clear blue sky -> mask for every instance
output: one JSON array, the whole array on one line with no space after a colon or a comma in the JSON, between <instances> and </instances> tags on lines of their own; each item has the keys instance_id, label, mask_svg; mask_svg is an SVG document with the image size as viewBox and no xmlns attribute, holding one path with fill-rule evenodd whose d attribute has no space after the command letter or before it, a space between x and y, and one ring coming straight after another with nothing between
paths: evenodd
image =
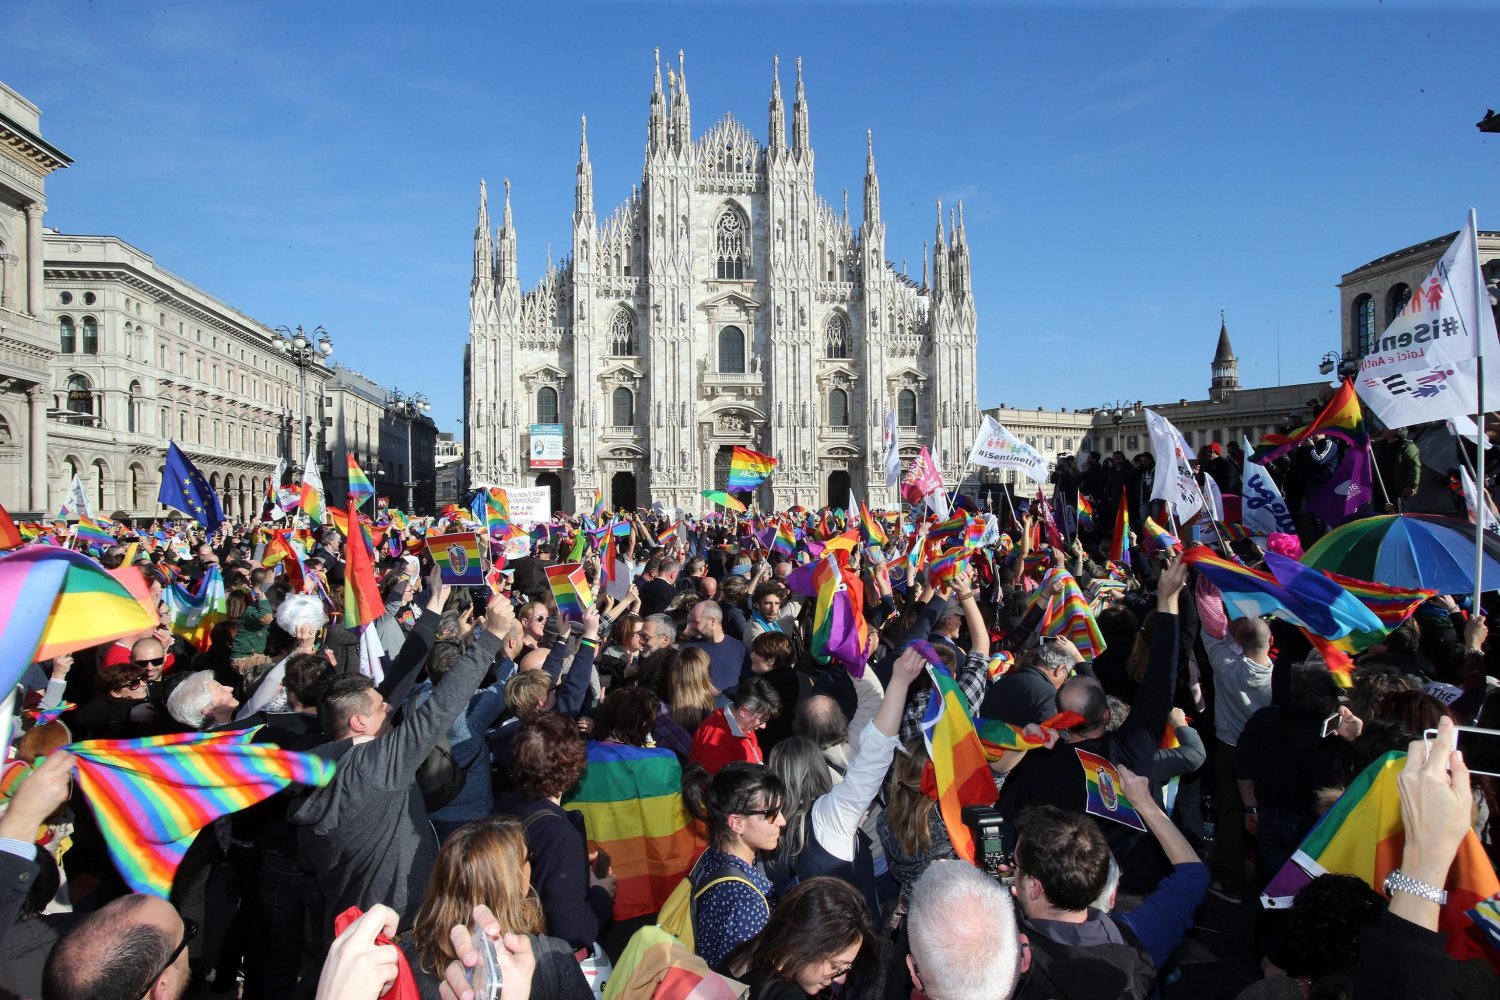
<instances>
[{"instance_id":1,"label":"clear blue sky","mask_svg":"<svg viewBox=\"0 0 1500 1000\"><path fill-rule=\"evenodd\" d=\"M935 198L965 200L980 321L981 405L1084 406L1115 398L1202 398L1223 307L1246 385L1276 384L1290 382L1313 379L1318 356L1338 343L1338 276L1384 253L1457 229L1471 205L1485 228L1500 229L1500 140L1472 126L1500 97L1494 66L1497 16L1476 2L1436 12L1411 5L1051 7L862 4L533 5L515 10L488 3L76 3L65 0L11 0L0 14L0 77L44 108L43 134L77 160L50 180L48 224L66 232L117 234L190 280L269 324L324 324L335 334L338 359L385 383L428 393L441 429L458 430L477 182L511 178L524 282L540 276L547 241L560 258L569 244L579 114L588 114L600 218L640 179L653 49L685 50L696 133L730 112L764 138L772 54L781 54L786 89L796 55L803 56L820 193L836 206L848 186L857 223L866 128L874 129L890 258L919 273L922 241L933 236Z\"/></svg>"}]
</instances>

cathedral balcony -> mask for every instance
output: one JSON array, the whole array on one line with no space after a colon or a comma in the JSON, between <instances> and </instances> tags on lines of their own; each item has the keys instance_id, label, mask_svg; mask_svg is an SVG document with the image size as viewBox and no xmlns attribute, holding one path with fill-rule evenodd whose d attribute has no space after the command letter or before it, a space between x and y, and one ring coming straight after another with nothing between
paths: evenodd
<instances>
[{"instance_id":1,"label":"cathedral balcony","mask_svg":"<svg viewBox=\"0 0 1500 1000\"><path fill-rule=\"evenodd\" d=\"M818 281L815 286L815 294L817 302L826 303L846 303L856 298L856 286L853 282L841 281Z\"/></svg>"},{"instance_id":2,"label":"cathedral balcony","mask_svg":"<svg viewBox=\"0 0 1500 1000\"><path fill-rule=\"evenodd\" d=\"M745 373L724 373L708 371L700 372L699 385L707 398L714 399L721 397L744 400L756 398L764 395L765 389L764 377L759 370L758 364L753 364L755 370ZM758 362L758 358L751 361Z\"/></svg>"}]
</instances>

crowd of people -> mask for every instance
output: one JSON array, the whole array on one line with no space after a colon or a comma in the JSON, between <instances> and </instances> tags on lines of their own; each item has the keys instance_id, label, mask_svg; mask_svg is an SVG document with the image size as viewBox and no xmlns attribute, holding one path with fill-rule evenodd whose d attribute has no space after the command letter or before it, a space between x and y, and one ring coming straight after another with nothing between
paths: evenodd
<instances>
[{"instance_id":1,"label":"crowd of people","mask_svg":"<svg viewBox=\"0 0 1500 1000\"><path fill-rule=\"evenodd\" d=\"M422 542L423 518L387 525L376 567L384 614L358 631L341 622L351 544L331 522L303 533L301 590L264 558L270 531L257 521L205 535L190 521L140 527L174 541L147 549L127 525L99 561L142 571L161 626L26 668L0 823L0 995L60 999L471 997L473 970L491 953L507 1000L654 995L671 969L692 973L703 997L979 1000L1219 995L1249 998L1495 996L1500 987L1488 963L1447 953L1434 898L1469 830L1499 858L1500 785L1469 773L1455 747L1455 725L1498 727L1483 612L1439 595L1360 657L1345 690L1302 634L1282 621L1232 617L1215 587L1174 550L1136 539L1111 562L1107 506L1129 496L1130 471L1097 469L1060 484L1106 513L1054 546L1037 527L1046 512L1023 503L1003 512L956 575L930 580L924 542L936 519L876 514L890 540L827 547L859 525L857 512L694 517L639 511L613 517L623 532L602 546L584 517L557 515L483 587L451 586ZM254 741L334 761L327 785L291 788L202 828L165 898L128 891L92 805L70 778L72 743L255 728ZM1407 752L1398 787L1406 837L1396 853L1406 882L1387 892L1344 874L1314 877L1287 911L1261 911L1255 901L1345 786L1389 750ZM995 843L949 816L939 800L950 765L930 736L934 716L955 707L1021 735L991 761L977 810ZM858 665L829 660L821 643L819 596L792 588L799 565L833 557L856 579L868 642ZM1210 895L1240 915L1257 968L1219 977L1216 994L1182 992L1184 945ZM227 614L199 644L174 633L165 588L192 590L213 570L227 589ZM1044 626L1053 602L1071 584L1090 596L1099 641L1082 644ZM561 614L546 569L576 552L595 596L580 613ZM1099 812L1096 797L1129 804L1138 824ZM763 542L771 523L797 538L790 554ZM376 631L384 654L371 664L362 630Z\"/></svg>"}]
</instances>

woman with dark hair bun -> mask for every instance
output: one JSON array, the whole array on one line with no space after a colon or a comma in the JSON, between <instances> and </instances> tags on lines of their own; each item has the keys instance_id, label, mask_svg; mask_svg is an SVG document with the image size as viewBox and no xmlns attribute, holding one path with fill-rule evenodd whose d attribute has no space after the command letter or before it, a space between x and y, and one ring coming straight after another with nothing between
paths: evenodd
<instances>
[{"instance_id":1,"label":"woman with dark hair bun","mask_svg":"<svg viewBox=\"0 0 1500 1000\"><path fill-rule=\"evenodd\" d=\"M784 790L780 780L761 764L731 762L712 777L699 765L689 768L683 777L683 799L689 813L707 824L709 844L690 873L695 950L716 972L726 972L728 958L739 945L761 933L771 912L768 897L773 887L762 869L761 857L776 847L786 823L782 815Z\"/></svg>"},{"instance_id":2,"label":"woman with dark hair bun","mask_svg":"<svg viewBox=\"0 0 1500 1000\"><path fill-rule=\"evenodd\" d=\"M875 953L875 943L864 898L860 891L840 878L816 877L798 885L783 898L760 934L737 950L728 963L730 973L750 985L749 1000L803 1000L844 984L850 974L859 971Z\"/></svg>"}]
</instances>

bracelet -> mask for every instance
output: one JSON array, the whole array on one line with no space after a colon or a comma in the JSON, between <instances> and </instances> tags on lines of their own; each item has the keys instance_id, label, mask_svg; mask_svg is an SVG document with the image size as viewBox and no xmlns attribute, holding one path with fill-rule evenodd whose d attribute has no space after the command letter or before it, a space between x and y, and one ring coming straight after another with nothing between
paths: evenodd
<instances>
[{"instance_id":1,"label":"bracelet","mask_svg":"<svg viewBox=\"0 0 1500 1000\"><path fill-rule=\"evenodd\" d=\"M1258 815L1258 807L1254 805L1244 806L1244 813L1247 815Z\"/></svg>"},{"instance_id":2,"label":"bracelet","mask_svg":"<svg viewBox=\"0 0 1500 1000\"><path fill-rule=\"evenodd\" d=\"M584 637L581 637L579 641L580 646L589 646L595 648L599 647L597 639L592 639Z\"/></svg>"},{"instance_id":3,"label":"bracelet","mask_svg":"<svg viewBox=\"0 0 1500 1000\"><path fill-rule=\"evenodd\" d=\"M1413 878L1403 873L1398 869L1393 869L1386 877L1383 886L1388 895L1398 891L1409 894L1441 906L1446 905L1448 893L1437 887Z\"/></svg>"}]
</instances>

